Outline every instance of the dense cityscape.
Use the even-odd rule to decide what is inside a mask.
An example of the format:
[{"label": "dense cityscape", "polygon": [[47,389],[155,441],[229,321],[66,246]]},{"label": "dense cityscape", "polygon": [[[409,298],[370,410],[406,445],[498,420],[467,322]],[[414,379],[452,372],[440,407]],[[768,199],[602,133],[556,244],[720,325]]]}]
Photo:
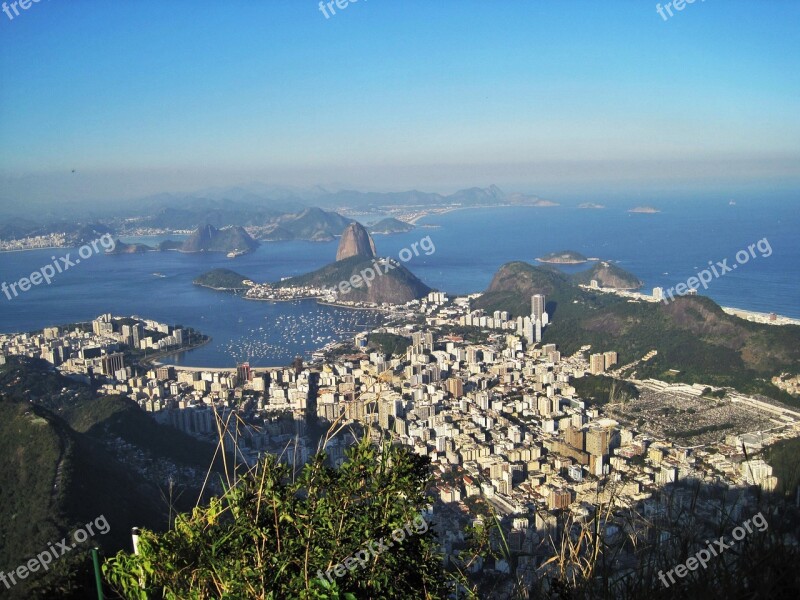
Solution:
[{"label": "dense cityscape", "polygon": [[800,598],[800,90],[799,2],[535,2],[307,1],[273,2],[56,2],[0,1],[0,600],[776,600]]}]

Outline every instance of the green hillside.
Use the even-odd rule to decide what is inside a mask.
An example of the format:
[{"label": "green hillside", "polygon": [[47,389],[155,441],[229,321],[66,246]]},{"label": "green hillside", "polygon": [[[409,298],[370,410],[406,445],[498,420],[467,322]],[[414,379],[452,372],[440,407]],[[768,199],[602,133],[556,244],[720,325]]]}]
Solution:
[{"label": "green hillside", "polygon": [[416,227],[412,224],[392,217],[388,217],[383,219],[368,227],[369,234],[390,234],[407,232],[412,230]]},{"label": "green hillside", "polygon": [[407,349],[411,344],[411,338],[389,333],[371,333],[368,337],[368,348],[371,350],[377,350],[391,356],[400,356],[404,355]]},{"label": "green hillside", "polygon": [[592,280],[596,280],[600,287],[633,290],[641,288],[643,284],[637,277],[612,263],[604,261],[598,261],[590,269],[574,274],[571,278],[573,282],[585,285],[589,285]]},{"label": "green hillside", "polygon": [[203,478],[212,460],[214,447],[157,423],[131,400],[119,397],[94,397],[91,389],[50,371],[45,362],[14,358],[0,368],[0,453],[4,458],[0,467],[0,570],[7,573],[87,523],[103,516],[110,529],[104,536],[100,534],[56,560],[46,573],[36,573],[4,593],[7,598],[90,598],[92,582],[88,549],[97,544],[106,556],[130,545],[130,528],[137,525],[162,530],[168,526],[170,510],[190,510],[195,504]]},{"label": "green hillside", "polygon": [[513,262],[500,268],[485,294],[474,305],[489,311],[508,310],[513,316],[529,314],[531,294],[545,293],[551,324],[543,331],[543,343],[557,343],[564,354],[571,354],[587,343],[597,350],[617,350],[621,365],[638,359],[651,350],[658,350],[657,357],[636,367],[637,378],[652,377],[691,383],[698,382],[721,386],[731,386],[748,393],[760,393],[795,405],[797,401],[771,384],[771,377],[782,372],[797,372],[800,367],[800,327],[763,325],[750,322],[726,314],[711,300],[702,296],[678,298],[670,304],[629,301],[621,297],[578,288],[567,276],[520,262]]}]

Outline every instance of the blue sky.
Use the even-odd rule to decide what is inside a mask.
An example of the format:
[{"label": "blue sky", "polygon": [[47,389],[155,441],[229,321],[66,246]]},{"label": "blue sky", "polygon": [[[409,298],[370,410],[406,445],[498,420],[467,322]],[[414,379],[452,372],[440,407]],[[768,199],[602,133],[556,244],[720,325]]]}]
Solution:
[{"label": "blue sky", "polygon": [[800,178],[800,83],[798,30],[800,2],[697,0],[664,22],[651,1],[484,1],[360,0],[326,20],[315,1],[42,0],[11,20],[0,12],[0,186],[0,200],[35,198],[121,197],[255,181],[296,185],[335,184],[369,189],[449,189],[496,183],[507,189],[554,194],[581,193],[591,189],[670,190],[798,189]]}]

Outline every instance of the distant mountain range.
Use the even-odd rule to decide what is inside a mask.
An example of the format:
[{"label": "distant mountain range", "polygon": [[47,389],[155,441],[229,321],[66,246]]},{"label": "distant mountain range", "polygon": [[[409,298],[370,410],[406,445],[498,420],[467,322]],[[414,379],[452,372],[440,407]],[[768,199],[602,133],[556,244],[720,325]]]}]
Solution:
[{"label": "distant mountain range", "polygon": [[[0,240],[18,239],[30,236],[69,232],[71,241],[96,239],[87,237],[91,230],[121,236],[149,230],[162,231],[186,231],[209,225],[219,228],[234,226],[247,228],[254,238],[266,241],[278,241],[295,239],[329,241],[339,235],[352,220],[337,213],[347,209],[363,213],[383,214],[400,209],[416,210],[448,206],[475,207],[501,205],[557,206],[556,203],[530,195],[504,192],[496,186],[468,188],[448,195],[414,190],[399,192],[363,192],[352,190],[330,191],[321,187],[302,189],[252,184],[230,188],[214,188],[188,195],[160,194],[125,203],[110,203],[94,207],[91,215],[72,215],[65,208],[59,220],[54,219],[53,212],[43,213],[40,220],[11,206],[2,208],[3,223],[0,227]],[[396,219],[375,226],[374,233],[405,231],[409,226]]]},{"label": "distant mountain range", "polygon": [[306,240],[313,241],[331,241],[341,234],[344,229],[354,221],[334,212],[325,211],[316,207],[305,209],[298,213],[291,213],[282,215],[262,226],[251,229],[251,233],[258,239],[266,241]]},{"label": "distant mountain range", "polygon": [[56,233],[65,235],[66,243],[71,246],[78,246],[98,239],[105,234],[113,233],[113,229],[105,224],[97,222],[85,223],[64,221],[62,220],[45,225],[39,224],[27,219],[10,219],[4,223],[0,223],[0,240],[10,240],[28,237],[44,236]]},{"label": "distant mountain range", "polygon": [[181,246],[181,251],[188,252],[225,252],[248,253],[258,247],[258,243],[240,226],[230,226],[218,229],[210,224],[195,230],[192,234]]},{"label": "distant mountain range", "polygon": [[251,252],[260,245],[241,227],[226,227],[219,229],[211,225],[206,225],[195,230],[186,241],[182,242],[167,240],[161,242],[157,248],[142,244],[127,244],[118,240],[111,254],[129,254],[153,251],[177,250],[184,252],[215,252],[230,253],[238,255]]}]

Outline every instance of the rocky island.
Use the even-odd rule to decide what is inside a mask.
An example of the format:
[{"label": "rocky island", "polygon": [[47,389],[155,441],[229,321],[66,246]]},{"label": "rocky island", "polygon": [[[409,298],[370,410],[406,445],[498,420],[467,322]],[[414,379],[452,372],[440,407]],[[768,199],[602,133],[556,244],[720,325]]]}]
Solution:
[{"label": "rocky island", "polygon": [[410,231],[415,228],[413,224],[391,217],[379,221],[368,228],[369,233],[374,234],[387,234],[402,233]]},{"label": "rocky island", "polygon": [[581,264],[587,262],[589,259],[580,253],[572,251],[562,251],[558,252],[549,253],[542,257],[535,259],[539,262],[553,264]]},{"label": "rocky island", "polygon": [[243,291],[250,287],[247,283],[249,279],[242,275],[228,269],[219,268],[208,272],[194,279],[193,284],[199,286],[204,287],[218,291]]},{"label": "rocky island", "polygon": [[181,252],[220,252],[239,255],[251,252],[257,248],[258,244],[242,227],[234,226],[225,227],[218,229],[210,224],[197,228],[187,240],[180,247]]},{"label": "rocky island", "polygon": [[[432,290],[395,259],[377,257],[374,242],[365,228],[357,222],[352,222],[343,233],[337,250],[336,261],[308,274],[285,279],[271,286],[263,286],[264,290],[254,289],[248,293],[248,298],[261,299],[279,298],[284,290],[305,290],[310,296],[325,297],[336,303],[388,304],[402,304],[425,296]],[[373,278],[365,284],[365,275]]]},{"label": "rocky island", "polygon": [[353,222],[344,230],[337,250],[336,259],[338,261],[355,256],[359,256],[363,258],[372,258],[376,256],[376,251],[374,242],[366,229],[359,223]]}]

